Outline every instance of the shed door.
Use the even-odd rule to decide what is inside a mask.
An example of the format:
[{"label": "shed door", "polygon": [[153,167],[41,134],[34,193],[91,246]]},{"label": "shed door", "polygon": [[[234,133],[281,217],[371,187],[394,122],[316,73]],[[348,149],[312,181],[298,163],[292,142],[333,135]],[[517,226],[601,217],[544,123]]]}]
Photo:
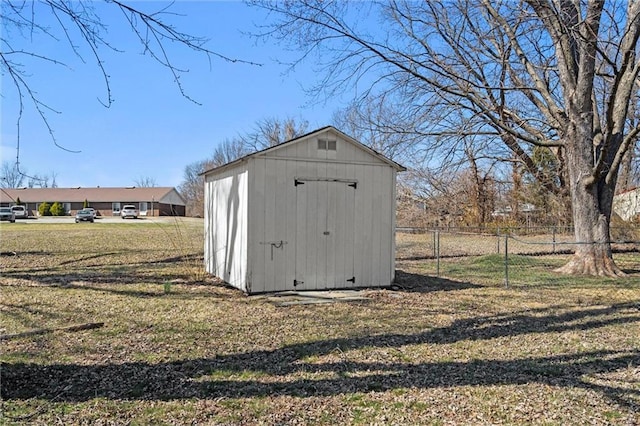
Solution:
[{"label": "shed door", "polygon": [[358,183],[352,180],[326,179],[296,179],[296,252],[294,289],[303,290],[352,287],[358,283],[354,276],[355,218],[355,195]]}]

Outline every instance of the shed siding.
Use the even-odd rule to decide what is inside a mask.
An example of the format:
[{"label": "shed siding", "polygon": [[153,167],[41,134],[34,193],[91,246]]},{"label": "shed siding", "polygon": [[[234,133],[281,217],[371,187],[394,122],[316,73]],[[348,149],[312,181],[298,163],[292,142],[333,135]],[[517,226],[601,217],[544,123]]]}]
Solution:
[{"label": "shed siding", "polygon": [[248,270],[247,266],[248,204],[248,171],[245,163],[232,169],[225,170],[218,174],[207,176],[205,180],[205,188],[207,203],[205,210],[205,264],[208,272],[219,277],[229,284],[247,292],[247,280]]},{"label": "shed siding", "polygon": [[356,241],[356,285],[365,286],[387,286],[391,284],[394,266],[393,247],[395,204],[393,184],[393,171],[390,167],[358,166],[355,170],[358,181],[362,183],[362,192],[358,191],[356,219],[356,233],[359,237]]},{"label": "shed siding", "polygon": [[[360,163],[371,164],[387,164],[382,161],[374,157],[360,147],[344,139],[327,132],[316,136],[300,143],[293,144],[289,146],[283,146],[274,151],[263,154],[264,157],[284,159],[305,159],[311,161],[315,159],[319,161],[326,160],[333,160],[334,162],[356,164]],[[322,150],[318,149],[318,139],[329,139],[337,141],[336,147],[336,151]]]},{"label": "shed siding", "polygon": [[294,160],[280,160],[258,157],[251,161],[252,184],[250,193],[251,201],[251,210],[249,216],[249,220],[251,224],[249,237],[250,247],[250,267],[252,271],[251,292],[270,292],[282,290],[286,283],[293,283],[293,267],[295,259],[292,255],[295,251],[295,243],[293,239],[295,228],[295,189],[293,178],[298,167],[298,162]]},{"label": "shed siding", "polygon": [[[252,186],[250,192],[251,205],[249,242],[250,246],[249,267],[251,271],[251,292],[267,292],[298,289],[304,290],[361,286],[388,286],[392,283],[394,263],[393,257],[394,191],[394,170],[386,164],[370,165],[311,161],[257,157],[251,161]],[[357,181],[357,188],[351,188],[344,182],[311,181],[296,187],[295,178],[331,178]],[[316,240],[325,232],[329,232],[326,247]],[[303,283],[294,287],[294,279]],[[348,282],[354,275],[356,279],[355,283]],[[311,144],[298,144],[307,147]],[[328,214],[330,218],[320,217]]]}]

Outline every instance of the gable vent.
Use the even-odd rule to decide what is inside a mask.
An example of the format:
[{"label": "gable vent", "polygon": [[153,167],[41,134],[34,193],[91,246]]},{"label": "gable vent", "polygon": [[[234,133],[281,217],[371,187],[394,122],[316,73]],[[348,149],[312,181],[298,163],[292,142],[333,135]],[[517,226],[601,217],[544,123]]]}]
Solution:
[{"label": "gable vent", "polygon": [[336,151],[337,149],[337,140],[318,139],[317,144],[318,142],[318,150]]}]

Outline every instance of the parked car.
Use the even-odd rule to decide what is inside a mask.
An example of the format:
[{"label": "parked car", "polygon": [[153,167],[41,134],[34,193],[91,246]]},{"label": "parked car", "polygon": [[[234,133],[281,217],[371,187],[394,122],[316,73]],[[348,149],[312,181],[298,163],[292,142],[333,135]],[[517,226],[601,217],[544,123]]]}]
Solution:
[{"label": "parked car", "polygon": [[12,212],[13,211],[15,218],[28,218],[28,212],[25,207],[26,206],[20,205],[15,205],[11,207]]},{"label": "parked car", "polygon": [[94,221],[94,216],[92,211],[88,209],[82,209],[77,212],[75,216],[75,222],[77,223],[83,221],[87,221],[93,223]]},{"label": "parked car", "polygon": [[125,205],[122,209],[120,213],[122,219],[129,217],[136,219],[138,216],[138,211],[136,207],[132,205]]},{"label": "parked car", "polygon": [[10,207],[0,207],[0,221],[8,221],[12,223],[16,222],[15,221],[15,215],[14,213]]},{"label": "parked car", "polygon": [[91,207],[88,207],[82,210],[87,210],[91,211],[94,219],[96,218],[97,214],[96,210],[95,209]]}]

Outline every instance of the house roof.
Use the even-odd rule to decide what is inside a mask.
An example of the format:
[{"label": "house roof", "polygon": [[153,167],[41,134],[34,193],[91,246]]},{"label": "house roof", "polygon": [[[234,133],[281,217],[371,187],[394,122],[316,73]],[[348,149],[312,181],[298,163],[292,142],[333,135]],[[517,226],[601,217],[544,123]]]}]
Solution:
[{"label": "house roof", "polygon": [[183,197],[172,187],[79,187],[75,188],[0,188],[0,202],[4,203],[15,202],[19,197],[21,202],[29,203],[44,202],[82,202],[86,199],[90,202],[138,202],[143,201],[168,202],[166,204],[185,205],[186,203]]},{"label": "house roof", "polygon": [[201,175],[205,175],[213,172],[217,172],[234,166],[250,158],[283,148],[284,147],[295,143],[313,136],[328,131],[332,131],[336,133],[346,140],[375,157],[399,171],[406,171],[405,167],[388,158],[353,138],[349,136],[332,126],[325,126],[277,145],[269,147],[242,157],[223,165],[202,172]]}]

